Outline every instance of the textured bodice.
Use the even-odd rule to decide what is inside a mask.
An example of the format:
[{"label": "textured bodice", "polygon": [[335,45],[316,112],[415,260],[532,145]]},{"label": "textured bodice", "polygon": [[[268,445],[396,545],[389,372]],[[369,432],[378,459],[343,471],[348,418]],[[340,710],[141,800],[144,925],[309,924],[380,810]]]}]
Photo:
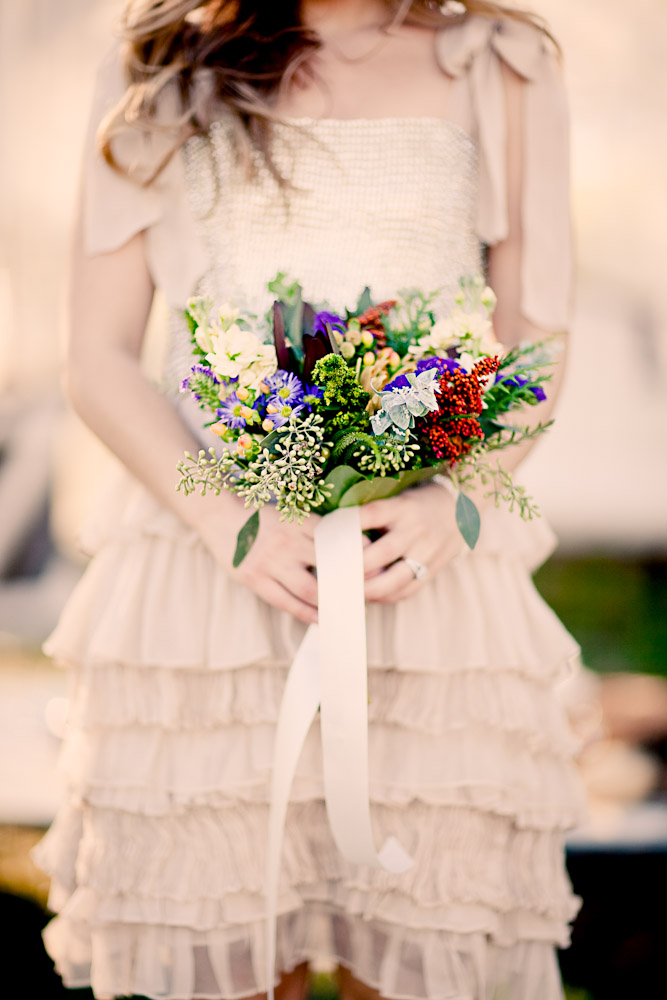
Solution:
[{"label": "textured bodice", "polygon": [[[230,124],[220,121],[213,124],[209,138],[190,139],[184,150],[187,194],[208,256],[209,267],[199,284],[198,293],[210,295],[216,304],[229,301],[260,315],[272,304],[267,284],[279,271],[301,282],[306,300],[338,309],[354,305],[365,284],[377,300],[389,298],[402,288],[417,287],[428,292],[439,290],[434,308],[441,313],[449,308],[460,275],[479,270],[481,258],[480,242],[474,230],[477,189],[477,147],[464,131],[447,120],[390,118],[370,120],[298,120],[276,126],[272,150],[276,168],[292,183],[282,189],[258,156],[252,178],[235,155]],[[175,324],[167,369],[167,384],[187,372],[190,348]]]}]

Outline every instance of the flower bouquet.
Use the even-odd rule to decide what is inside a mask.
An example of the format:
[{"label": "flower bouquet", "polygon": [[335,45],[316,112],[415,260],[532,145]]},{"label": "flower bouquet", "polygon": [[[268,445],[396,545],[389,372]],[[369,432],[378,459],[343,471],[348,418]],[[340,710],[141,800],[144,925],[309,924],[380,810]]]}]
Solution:
[{"label": "flower bouquet", "polygon": [[394,495],[422,480],[444,473],[457,494],[456,517],[459,530],[472,549],[480,530],[479,512],[464,487],[475,480],[488,487],[488,493],[531,519],[538,511],[533,502],[500,466],[490,462],[490,454],[543,432],[549,424],[526,428],[507,422],[507,414],[544,399],[551,358],[545,342],[523,344],[508,351],[494,338],[491,321],[496,297],[480,275],[462,278],[451,315],[437,320],[432,309],[436,294],[407,289],[394,300],[374,303],[367,287],[354,308],[341,315],[303,302],[301,286],[280,274],[268,285],[276,300],[271,311],[263,318],[244,313],[227,303],[213,315],[213,302],[202,297],[189,300],[186,311],[196,363],[180,385],[212,416],[206,425],[222,442],[219,455],[213,447],[185,457],[179,465],[183,492],[231,489],[256,509],[240,531],[233,565],[238,566],[253,543],[259,527],[259,507],[274,501],[283,518],[299,521],[313,511],[322,514]]}]

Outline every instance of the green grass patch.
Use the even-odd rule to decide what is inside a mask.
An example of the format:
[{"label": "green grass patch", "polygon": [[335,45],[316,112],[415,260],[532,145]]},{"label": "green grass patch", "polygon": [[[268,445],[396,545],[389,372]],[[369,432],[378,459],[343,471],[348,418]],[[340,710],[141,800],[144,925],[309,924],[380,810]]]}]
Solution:
[{"label": "green grass patch", "polygon": [[553,558],[535,574],[535,583],[546,600],[581,645],[584,663],[598,672],[622,671],[648,673],[667,677],[667,559],[623,559],[603,556],[580,558]]}]

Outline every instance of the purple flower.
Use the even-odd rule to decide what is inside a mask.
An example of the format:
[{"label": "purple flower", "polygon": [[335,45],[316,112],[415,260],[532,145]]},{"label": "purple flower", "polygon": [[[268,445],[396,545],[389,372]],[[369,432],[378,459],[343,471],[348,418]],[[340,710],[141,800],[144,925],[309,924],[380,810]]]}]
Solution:
[{"label": "purple flower", "polygon": [[409,383],[405,374],[401,374],[389,382],[384,386],[384,391],[389,391],[398,388],[404,388],[409,387]]},{"label": "purple flower", "polygon": [[286,384],[289,379],[292,375],[290,372],[279,368],[275,373],[266,378],[264,381],[268,388],[270,393],[273,393]]},{"label": "purple flower", "polygon": [[463,367],[457,360],[448,357],[432,356],[422,358],[417,362],[416,369],[416,373],[433,368],[437,368],[439,375],[443,374],[445,370],[452,372]]},{"label": "purple flower", "polygon": [[273,430],[285,424],[293,414],[299,413],[303,408],[302,404],[293,407],[285,403],[276,413],[266,413],[266,419],[270,420],[273,425]]},{"label": "purple flower", "polygon": [[341,317],[334,313],[324,310],[315,314],[312,331],[313,335],[320,333],[326,333],[325,324],[334,329],[344,332],[346,328],[345,322]]},{"label": "purple flower", "polygon": [[[432,369],[437,369],[438,377],[442,375],[445,370],[453,371],[462,367],[456,360],[445,357],[435,356],[429,356],[419,360],[416,365],[415,374],[419,374],[424,371]],[[406,374],[401,374],[393,379],[384,387],[384,391],[402,388],[409,387],[410,383]]]},{"label": "purple flower", "polygon": [[541,385],[529,385],[529,380],[527,377],[517,374],[513,376],[503,376],[500,372],[496,374],[495,383],[501,382],[505,385],[519,387],[527,386],[529,390],[535,397],[538,402],[544,401],[547,397],[545,392]]},{"label": "purple flower", "polygon": [[247,422],[241,414],[242,410],[246,408],[246,404],[240,400],[234,393],[221,402],[217,410],[216,414],[219,421],[226,424],[233,429],[245,428]]},{"label": "purple flower", "polygon": [[191,373],[180,382],[180,392],[192,391],[196,399],[200,400],[202,388],[220,384],[219,380],[208,366],[201,364],[196,364],[191,368]]},{"label": "purple flower", "polygon": [[[291,406],[302,401],[303,395],[303,386],[299,378],[295,374],[282,371],[267,379],[270,392],[269,402],[277,406],[289,405]],[[281,375],[280,381],[275,377],[279,374]]]}]

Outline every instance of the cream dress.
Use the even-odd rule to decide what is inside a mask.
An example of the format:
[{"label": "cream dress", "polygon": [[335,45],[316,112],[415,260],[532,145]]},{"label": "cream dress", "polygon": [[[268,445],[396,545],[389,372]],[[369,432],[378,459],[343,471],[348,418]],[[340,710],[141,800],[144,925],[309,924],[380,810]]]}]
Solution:
[{"label": "cream dress", "polygon": [[[322,794],[318,724],[309,734],[292,789],[281,869],[277,969],[289,969],[305,959],[339,961],[387,997],[415,1000],[556,1000],[562,996],[554,948],[568,941],[568,923],[578,909],[563,866],[563,832],[581,817],[581,798],[571,758],[572,740],[552,688],[576,659],[578,647],[536,592],[529,576],[554,545],[548,526],[499,511],[485,515],[480,543],[406,602],[368,608],[371,811],[377,842],[394,833],[416,861],[402,876],[349,864],[339,854],[329,834]],[[45,932],[47,946],[68,987],[90,984],[99,996],[140,994],[156,998],[237,998],[265,990],[263,874],[274,726],[286,674],[304,627],[230,580],[193,533],[124,473],[86,529],[86,544],[95,554],[46,649],[72,672],[72,712],[63,758],[70,794],[36,856],[52,877],[51,906],[58,913]],[[523,310],[532,321],[556,330],[568,322],[567,123],[556,60],[534,29],[473,18],[438,35],[441,66],[454,80],[446,119],[292,120],[276,128],[276,159],[294,182],[287,209],[266,169],[251,183],[233,159],[230,124],[219,120],[207,140],[192,139],[152,188],[141,188],[112,173],[88,146],[86,235],[89,253],[108,252],[145,228],[151,274],[172,308],[171,343],[163,387],[201,437],[201,414],[178,396],[177,384],[189,368],[189,341],[179,311],[194,290],[259,311],[269,304],[266,283],[279,269],[301,280],[307,299],[339,308],[354,302],[365,283],[380,300],[405,287],[439,288],[438,310],[447,311],[459,276],[480,268],[483,248],[506,233],[502,60],[524,78]],[[117,56],[102,65],[91,128],[123,90]],[[146,143],[134,136],[125,149],[138,171],[155,161],[163,138]]]}]

